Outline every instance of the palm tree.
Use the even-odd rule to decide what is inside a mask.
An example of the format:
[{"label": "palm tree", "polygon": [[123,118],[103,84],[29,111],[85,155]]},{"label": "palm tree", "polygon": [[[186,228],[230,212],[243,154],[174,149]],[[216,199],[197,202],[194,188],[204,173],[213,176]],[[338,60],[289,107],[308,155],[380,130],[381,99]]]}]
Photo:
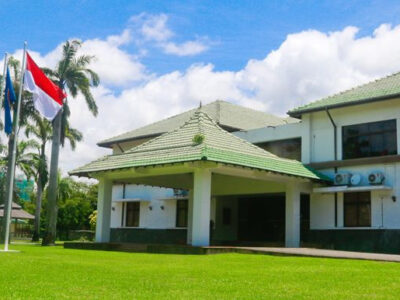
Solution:
[{"label": "palm tree", "polygon": [[[40,117],[36,112],[32,117],[33,122],[28,123],[25,128],[25,133],[27,137],[34,136],[39,142],[40,146],[38,150],[39,159],[37,161],[35,168],[36,168],[36,172],[35,176],[37,189],[36,194],[35,217],[34,226],[34,230],[32,238],[32,241],[39,241],[40,233],[40,221],[42,201],[43,192],[48,180],[48,170],[46,154],[46,143],[51,140],[52,134],[52,127],[50,122],[45,119]],[[78,130],[70,128],[67,122],[67,128],[66,137],[69,141],[73,151],[76,147],[76,142],[81,141],[82,139],[82,134]]]},{"label": "palm tree", "polygon": [[[29,180],[34,174],[35,165],[38,159],[37,153],[32,152],[28,152],[33,149],[37,149],[38,145],[35,140],[29,140],[27,141],[22,141],[17,144],[16,155],[16,168],[23,172],[27,178]],[[3,151],[3,155],[0,158],[0,167],[3,173],[7,173],[9,157],[7,151]],[[1,241],[5,241],[3,239],[5,227],[3,223],[2,229]],[[17,195],[15,191],[15,186],[12,192],[15,199]],[[2,186],[1,191],[2,197],[4,200],[4,191]],[[3,222],[5,223],[5,218],[3,218]]]},{"label": "palm tree", "polygon": [[[83,95],[89,109],[95,117],[97,115],[98,109],[90,89],[93,86],[98,86],[99,82],[99,78],[97,74],[87,67],[95,57],[86,55],[78,56],[77,54],[82,42],[75,40],[65,42],[63,49],[63,55],[55,70],[43,69],[46,74],[62,89],[67,88],[71,96],[75,98],[79,93]],[[53,121],[52,151],[51,156],[48,195],[47,226],[45,235],[41,245],[50,245],[54,244],[56,237],[57,207],[57,184],[58,163],[60,144],[64,146],[64,141],[67,134],[72,132],[67,123],[70,112],[68,104],[68,100],[65,100],[63,107]]]},{"label": "palm tree", "polygon": [[[30,150],[36,150],[39,148],[39,144],[34,140],[25,140],[27,141],[22,141],[17,144],[16,157],[16,168],[23,172],[27,179],[32,178],[35,174],[35,167],[39,158],[39,156],[34,152],[30,152]],[[0,166],[6,167],[8,162],[9,157],[7,152],[5,155],[0,158]]]},{"label": "palm tree", "polygon": [[60,171],[59,170],[57,179],[58,181],[58,190],[57,197],[60,202],[64,202],[68,199],[72,197],[71,196],[74,190],[74,182],[72,178],[70,177],[62,177],[62,175]]}]

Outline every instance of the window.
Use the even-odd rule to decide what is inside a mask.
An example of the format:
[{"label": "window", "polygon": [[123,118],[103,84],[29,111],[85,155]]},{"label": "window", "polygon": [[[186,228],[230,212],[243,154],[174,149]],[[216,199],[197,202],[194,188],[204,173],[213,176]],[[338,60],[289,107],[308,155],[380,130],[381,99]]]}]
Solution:
[{"label": "window", "polygon": [[126,221],[125,226],[128,227],[139,227],[140,209],[140,202],[127,202],[126,207]]},{"label": "window", "polygon": [[223,225],[231,225],[231,209],[232,208],[224,207],[222,213],[222,219]]},{"label": "window", "polygon": [[176,220],[176,227],[187,227],[188,221],[188,200],[177,200]]},{"label": "window", "polygon": [[344,227],[371,227],[371,205],[370,192],[355,192],[353,193],[344,193]]},{"label": "window", "polygon": [[257,145],[265,150],[274,154],[280,157],[285,158],[292,159],[301,160],[301,138],[294,138],[292,139],[288,139],[268,142],[262,143]]},{"label": "window", "polygon": [[379,156],[392,155],[397,154],[397,143],[396,124],[396,120],[387,120],[389,121],[384,121],[360,124],[356,125],[345,126],[342,128],[343,148],[343,159],[347,159]]}]

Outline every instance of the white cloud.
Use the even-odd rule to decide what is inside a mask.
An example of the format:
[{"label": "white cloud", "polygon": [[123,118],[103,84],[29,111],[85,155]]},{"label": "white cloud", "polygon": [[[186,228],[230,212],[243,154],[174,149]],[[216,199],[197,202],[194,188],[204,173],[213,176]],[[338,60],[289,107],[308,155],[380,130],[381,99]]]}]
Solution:
[{"label": "white cloud", "polygon": [[113,36],[105,40],[95,39],[84,41],[80,53],[96,56],[91,68],[98,73],[102,82],[106,85],[125,86],[134,82],[145,79],[147,76],[145,66],[141,63],[139,61],[137,57],[120,48],[121,43],[126,43],[127,37],[124,37],[124,33],[120,36]]},{"label": "white cloud", "polygon": [[[171,39],[176,34],[167,26],[168,18],[167,14],[161,14],[155,15],[144,13],[131,17],[130,22],[135,29],[140,33],[144,41],[152,41],[156,43],[155,45],[163,50],[163,53],[180,56],[191,56],[199,54],[209,49],[210,43],[206,37],[199,38],[195,40],[191,40],[180,43],[173,42]],[[136,40],[140,44],[144,42],[140,39]]]},{"label": "white cloud", "polygon": [[162,45],[163,48],[165,53],[170,54],[174,54],[180,56],[185,56],[196,55],[205,51],[209,48],[205,43],[195,40],[197,41],[188,41],[181,44],[177,44],[173,42],[169,42]]},{"label": "white cloud", "polygon": [[[84,133],[84,141],[78,145],[77,149],[74,153],[67,147],[62,151],[60,160],[62,169],[66,171],[90,161],[110,151],[95,146],[98,141],[198,106],[200,100],[204,104],[220,98],[242,105],[282,115],[291,108],[385,75],[400,70],[400,26],[392,27],[384,24],[377,28],[370,36],[357,37],[358,29],[354,27],[347,27],[340,31],[325,33],[315,30],[310,30],[288,35],[280,47],[266,54],[265,58],[260,60],[250,59],[245,67],[238,71],[215,71],[213,64],[194,64],[183,71],[176,71],[157,76],[153,74],[147,76],[146,69],[134,55],[119,47],[130,39],[127,33],[103,40],[99,39],[84,41],[83,51],[96,55],[103,66],[94,65],[102,78],[102,85],[93,91],[100,110],[97,119],[89,113],[81,96],[70,100],[72,125]],[[45,56],[34,55],[45,65],[54,63],[59,52],[59,47]],[[116,93],[113,87],[114,83],[129,84],[130,76],[140,84],[125,86]],[[116,57],[110,59],[110,52]],[[123,77],[117,70],[124,73]]]},{"label": "white cloud", "polygon": [[[125,29],[121,34],[109,36],[104,39],[90,39],[82,42],[82,46],[78,54],[91,55],[95,57],[90,67],[92,69],[99,74],[102,83],[108,86],[125,86],[132,83],[144,80],[149,76],[144,65],[139,60],[138,55],[131,54],[122,48],[122,46],[129,44],[132,39],[131,33],[129,29]],[[62,50],[63,42],[53,50],[44,56],[37,52],[28,50],[32,57],[39,66],[45,67],[54,68],[62,55]],[[22,57],[22,50],[18,50],[12,55],[17,58]]]},{"label": "white cloud", "polygon": [[145,40],[161,42],[165,41],[171,38],[174,34],[167,26],[168,17],[166,14],[162,14],[154,15],[145,13],[141,13],[141,14],[131,17],[130,21],[133,25],[138,27],[138,30],[144,38]]},{"label": "white cloud", "polygon": [[130,29],[126,29],[119,35],[114,35],[107,37],[107,40],[106,40],[109,44],[117,46],[125,45],[132,41],[132,34]]}]

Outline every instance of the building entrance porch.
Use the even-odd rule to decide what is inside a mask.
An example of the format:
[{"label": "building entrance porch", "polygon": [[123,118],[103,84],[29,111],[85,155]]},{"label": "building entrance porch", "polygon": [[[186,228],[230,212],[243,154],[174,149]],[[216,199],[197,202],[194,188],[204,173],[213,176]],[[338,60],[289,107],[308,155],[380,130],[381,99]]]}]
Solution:
[{"label": "building entrance porch", "polygon": [[[285,193],[268,193],[266,194],[232,196],[218,197],[214,199],[215,213],[215,220],[212,221],[213,227],[211,234],[211,245],[268,246],[285,246],[285,225],[286,221],[285,198]],[[300,240],[303,241],[307,236],[309,228],[309,194],[301,194],[300,199]]]}]

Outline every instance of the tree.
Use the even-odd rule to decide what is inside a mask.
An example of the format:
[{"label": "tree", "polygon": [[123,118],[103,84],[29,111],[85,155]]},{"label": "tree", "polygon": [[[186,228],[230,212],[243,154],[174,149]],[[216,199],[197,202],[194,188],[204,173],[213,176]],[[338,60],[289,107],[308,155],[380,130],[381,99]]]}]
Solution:
[{"label": "tree", "polygon": [[[34,136],[39,142],[40,146],[38,149],[39,160],[38,158],[36,165],[35,180],[37,189],[36,192],[35,218],[34,225],[34,230],[32,238],[32,241],[39,241],[40,233],[40,221],[43,191],[48,181],[48,170],[46,154],[46,143],[51,140],[52,134],[52,127],[50,122],[40,116],[40,115],[36,113],[31,117],[32,121],[25,126],[25,133],[27,137]],[[76,142],[81,141],[82,139],[82,134],[78,130],[70,128],[68,123],[66,129],[67,127],[66,137],[68,140],[73,151],[76,147]]]},{"label": "tree", "polygon": [[[87,230],[91,229],[89,216],[93,213],[96,208],[97,202],[97,184],[87,184],[89,183],[75,181],[72,177],[62,177],[60,172],[58,175],[58,193],[57,202],[58,206],[57,225],[57,237],[61,239],[67,240],[70,238],[69,234],[71,230]],[[47,212],[47,206],[44,206],[43,211]],[[44,204],[47,200],[46,197],[43,198]],[[45,219],[43,223],[47,223]]]},{"label": "tree", "polygon": [[[37,149],[38,145],[36,141],[32,140],[18,142],[16,156],[16,168],[23,172],[29,181],[29,179],[34,176],[35,170],[35,166],[39,158],[39,157],[35,152]],[[3,151],[3,153],[0,157],[0,169],[2,173],[0,180],[0,184],[1,202],[4,203],[6,188],[6,178],[3,174],[7,174],[7,169],[8,161],[9,157],[7,151]],[[18,193],[16,192],[16,188],[14,185],[13,192],[13,197],[15,202],[18,198]],[[2,230],[5,229],[3,225]],[[33,150],[34,152],[30,152]]]},{"label": "tree", "polygon": [[[82,42],[75,40],[65,42],[63,49],[63,55],[55,70],[43,69],[46,74],[62,89],[67,88],[71,96],[75,98],[79,93],[83,95],[89,110],[96,116],[98,112],[97,106],[91,92],[91,87],[99,85],[99,77],[95,72],[88,68],[94,57],[85,55],[79,56],[77,54]],[[41,245],[50,245],[55,244],[57,223],[57,184],[58,162],[60,145],[64,145],[65,136],[68,134],[68,119],[70,112],[68,104],[68,100],[65,100],[63,107],[53,121],[52,151],[50,165],[50,172],[48,192],[48,201],[47,226],[45,235]]]},{"label": "tree", "polygon": [[39,157],[36,163],[35,182],[36,180],[36,199],[35,212],[34,229],[32,239],[32,241],[38,241],[40,232],[40,218],[42,198],[43,194],[43,190],[47,183],[48,179],[48,171],[46,153],[46,144],[51,138],[52,132],[51,127],[51,123],[37,115],[33,116],[34,124],[31,123],[27,125],[25,129],[25,133],[27,137],[33,136],[38,139],[40,145],[38,149],[38,153]]},{"label": "tree", "polygon": [[[39,148],[39,144],[34,140],[23,141],[19,142],[17,146],[16,157],[16,167],[23,172],[27,179],[34,177],[35,171],[35,166],[39,157],[35,152],[30,152],[30,150],[36,150]],[[7,166],[8,161],[9,157],[7,152],[5,156],[4,154],[0,159],[0,165],[4,167]]]},{"label": "tree", "polygon": [[97,210],[94,210],[90,216],[89,215],[89,220],[90,228],[91,230],[95,230],[97,222]]}]

